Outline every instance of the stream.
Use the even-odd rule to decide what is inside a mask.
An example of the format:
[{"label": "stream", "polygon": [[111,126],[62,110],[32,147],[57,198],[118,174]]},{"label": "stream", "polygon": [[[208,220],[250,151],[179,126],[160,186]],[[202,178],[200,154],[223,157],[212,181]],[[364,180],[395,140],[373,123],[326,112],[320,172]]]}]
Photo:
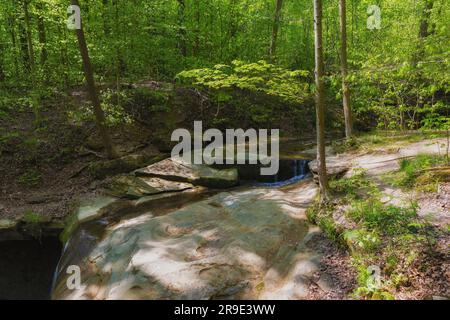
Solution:
[{"label": "stream", "polygon": [[[293,191],[283,191],[297,185],[310,176],[307,160],[281,160],[279,173],[275,176],[263,177],[259,176],[259,168],[239,168],[240,185],[228,190],[205,190],[171,198],[152,201],[141,207],[129,207],[125,199],[116,201],[114,209],[107,215],[81,224],[70,237],[62,249],[61,243],[55,238],[46,238],[41,240],[15,241],[0,242],[0,274],[9,276],[0,278],[0,299],[48,299],[52,297],[58,299],[99,298],[81,289],[81,297],[66,288],[67,268],[72,265],[82,266],[83,283],[91,283],[97,281],[95,275],[104,273],[116,279],[111,282],[116,283],[118,278],[126,277],[127,269],[121,261],[138,250],[135,232],[127,227],[137,221],[136,230],[137,234],[145,223],[150,225],[144,229],[156,228],[153,235],[144,234],[153,238],[154,246],[167,253],[173,250],[178,252],[177,245],[171,249],[159,238],[167,236],[169,224],[161,235],[160,225],[150,226],[155,219],[171,219],[175,232],[184,225],[198,224],[197,228],[208,234],[219,230],[217,235],[209,239],[207,235],[201,242],[208,242],[210,254],[200,253],[201,257],[182,258],[197,260],[210,258],[219,253],[218,246],[226,247],[243,233],[236,228],[230,232],[228,225],[221,226],[221,221],[214,220],[205,225],[197,213],[214,215],[217,208],[226,205],[233,214],[238,215],[242,225],[257,226],[261,223],[260,230],[248,231],[247,240],[253,247],[245,248],[268,260],[276,258],[271,249],[259,248],[267,240],[269,246],[271,241],[281,247],[285,247],[286,238],[299,241],[306,235],[308,227],[303,218],[300,225],[294,225],[283,216],[272,219],[270,215],[285,211],[288,203],[293,208],[287,208],[290,214],[296,207],[304,205],[301,200],[297,204],[289,202],[289,197],[295,196],[295,202],[298,197]],[[230,292],[215,293],[219,298],[246,297],[238,294],[243,283],[241,277],[245,273],[262,273],[258,268],[247,264],[258,264],[258,261],[236,263],[237,270],[230,271],[230,279],[219,279],[232,288]],[[101,254],[114,256],[114,262],[97,263],[94,269],[108,266],[109,270],[93,270],[90,264],[86,265],[86,261],[94,262],[100,249],[106,251]],[[120,236],[120,242],[105,250],[105,243],[121,225],[125,225],[124,234]],[[145,263],[147,268],[152,264],[158,271],[159,265],[172,264],[173,260],[168,261],[166,256],[149,258]],[[173,293],[161,288],[162,293],[150,296],[141,292],[132,298],[163,298],[169,295],[173,298],[178,297]],[[181,218],[179,223],[172,220],[170,216],[197,206],[193,213]],[[262,225],[279,223],[281,228],[274,233]],[[193,240],[179,243],[180,255]],[[261,206],[261,210],[248,209],[247,201],[257,201],[253,207]],[[187,292],[182,297],[196,299],[204,296]],[[188,228],[182,237],[198,237],[191,232],[195,229]],[[312,187],[308,184],[306,199],[313,198]],[[216,287],[214,277],[218,276],[214,271],[214,276],[207,281],[212,281],[206,287]],[[256,239],[260,233],[269,232],[266,239]],[[210,203],[221,202],[205,209],[204,206],[211,199]],[[174,279],[169,281],[181,282],[184,274],[180,273],[180,280]],[[257,216],[261,216],[261,222],[253,221]],[[178,241],[179,237],[175,235],[170,241]],[[243,249],[247,244],[239,244],[239,250]],[[249,210],[248,217],[241,216]],[[121,293],[115,298],[125,298]],[[115,297],[109,291],[110,299]],[[225,271],[219,267],[218,273]],[[271,207],[266,214],[262,212]],[[221,240],[213,239],[221,236]]]}]

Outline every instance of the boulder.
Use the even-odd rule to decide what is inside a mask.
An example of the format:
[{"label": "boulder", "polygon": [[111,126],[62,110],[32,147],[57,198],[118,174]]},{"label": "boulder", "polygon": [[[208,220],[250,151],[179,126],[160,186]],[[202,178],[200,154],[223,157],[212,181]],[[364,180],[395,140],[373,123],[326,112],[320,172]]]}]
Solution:
[{"label": "boulder", "polygon": [[234,168],[219,170],[206,165],[197,165],[185,162],[180,159],[175,159],[169,158],[134,172],[137,177],[154,177],[166,180],[180,182],[185,182],[205,187],[221,189],[237,186],[239,182],[237,169]]},{"label": "boulder", "polygon": [[[339,178],[343,177],[350,168],[351,164],[348,160],[349,159],[341,159],[337,157],[331,157],[326,159],[327,174],[329,178]],[[314,160],[308,163],[311,172],[312,172],[315,178],[317,177],[318,173],[318,160]]]}]

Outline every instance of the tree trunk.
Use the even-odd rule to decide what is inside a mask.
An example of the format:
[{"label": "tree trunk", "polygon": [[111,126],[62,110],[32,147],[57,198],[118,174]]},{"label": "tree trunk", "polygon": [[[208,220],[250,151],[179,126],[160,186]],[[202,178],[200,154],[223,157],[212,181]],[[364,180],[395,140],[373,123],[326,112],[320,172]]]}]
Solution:
[{"label": "tree trunk", "polygon": [[0,82],[4,82],[5,78],[4,63],[3,65],[4,46],[1,42],[0,44]]},{"label": "tree trunk", "polygon": [[103,18],[103,27],[105,36],[109,36],[110,34],[111,29],[110,27],[108,11],[109,0],[104,0],[102,1],[103,9],[103,13],[104,11]]},{"label": "tree trunk", "polygon": [[[10,13],[8,17],[8,24],[10,31],[11,40],[13,52],[15,69],[16,75],[19,75],[20,71],[19,66],[19,60],[18,58],[20,55],[17,48],[17,40],[15,28],[15,24],[16,18],[14,13]],[[12,3],[15,5],[15,2]]]},{"label": "tree trunk", "polygon": [[29,63],[30,69],[32,76],[34,73],[35,68],[34,47],[32,37],[32,33],[30,17],[29,10],[29,0],[23,0],[23,4],[24,16],[26,28],[26,36],[28,49]]},{"label": "tree trunk", "polygon": [[196,23],[195,36],[193,51],[193,55],[196,56],[200,55],[199,54],[200,48],[200,27],[201,29],[200,22],[201,17],[200,6],[200,0],[196,0],[195,3],[195,19]]},{"label": "tree trunk", "polygon": [[450,147],[450,129],[447,129],[446,132],[447,141],[446,150],[446,157],[447,165],[450,165],[450,153],[449,155]]},{"label": "tree trunk", "polygon": [[185,27],[185,6],[186,8],[185,0],[177,0],[179,5],[178,10],[178,14],[179,34],[179,46],[182,56],[185,57],[187,56],[186,32]]},{"label": "tree trunk", "polygon": [[19,20],[18,27],[18,42],[22,59],[24,74],[29,74],[31,70],[29,53],[27,39],[27,35],[25,18],[23,13],[21,13],[17,15]]},{"label": "tree trunk", "polygon": [[[89,93],[93,106],[97,125],[106,150],[108,158],[113,158],[118,157],[116,153],[113,146],[111,136],[110,136],[105,124],[105,116],[100,103],[97,90],[95,84],[94,76],[87,46],[83,29],[83,25],[81,28],[76,30],[77,39],[78,39],[80,53],[82,58],[84,71],[86,79],[88,93]],[[74,5],[79,6],[78,0],[71,0],[71,4]]]},{"label": "tree trunk", "polygon": [[430,34],[429,28],[429,24],[431,16],[431,11],[433,8],[434,4],[433,0],[425,0],[424,5],[424,7],[420,23],[419,38],[423,39],[429,36]]},{"label": "tree trunk", "polygon": [[44,9],[41,1],[36,4],[36,8],[38,9],[38,22],[37,20],[38,27],[39,41],[41,48],[41,52],[40,63],[44,68],[48,57],[47,46],[46,32],[44,18]]},{"label": "tree trunk", "polygon": [[269,49],[269,59],[272,60],[274,55],[275,55],[277,42],[279,28],[281,15],[282,8],[283,4],[283,0],[276,0],[276,6],[274,20],[272,30],[272,34],[271,41]]},{"label": "tree trunk", "polygon": [[350,95],[350,91],[347,82],[348,69],[347,52],[347,38],[346,15],[346,0],[339,0],[340,22],[341,48],[340,46],[341,64],[342,85],[343,95],[343,105],[345,120],[345,128],[346,138],[349,139],[351,138],[353,134],[352,113]]},{"label": "tree trunk", "polygon": [[433,8],[434,4],[434,0],[424,0],[424,6],[421,17],[420,21],[419,30],[419,38],[418,47],[417,51],[413,57],[413,61],[412,63],[413,67],[416,67],[420,61],[424,58],[425,53],[425,49],[424,40],[430,35],[429,28],[430,21],[431,17],[431,12]]},{"label": "tree trunk", "polygon": [[[116,43],[116,88],[117,92],[120,92],[121,88],[120,82],[122,77],[126,70],[126,64],[122,54],[121,47],[119,44],[121,40],[120,19],[120,14],[119,16],[120,11],[119,2],[118,0],[113,0],[114,13],[115,25],[115,29],[114,31],[116,38],[117,36]],[[120,105],[120,94],[117,94],[117,102],[116,100],[117,105]]]},{"label": "tree trunk", "polygon": [[325,108],[324,85],[323,81],[324,71],[322,36],[322,0],[314,0],[314,20],[315,42],[315,65],[316,105],[316,116],[317,138],[317,151],[318,169],[321,198],[322,203],[326,202],[328,198],[328,180],[326,167],[325,148]]}]

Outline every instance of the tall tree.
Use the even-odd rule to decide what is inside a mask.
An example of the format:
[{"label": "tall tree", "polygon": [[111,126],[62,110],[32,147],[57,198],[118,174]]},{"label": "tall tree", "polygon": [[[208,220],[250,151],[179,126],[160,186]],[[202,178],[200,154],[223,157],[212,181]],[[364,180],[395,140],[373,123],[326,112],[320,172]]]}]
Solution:
[{"label": "tall tree", "polygon": [[341,44],[340,49],[341,67],[342,83],[343,105],[345,120],[345,128],[346,138],[349,139],[351,138],[353,134],[352,113],[350,95],[350,91],[347,82],[348,69],[347,52],[347,32],[346,5],[346,0],[339,0],[340,24],[340,28]]},{"label": "tall tree", "polygon": [[26,27],[26,38],[28,51],[29,61],[29,65],[31,73],[34,74],[35,66],[34,47],[32,33],[31,21],[29,9],[29,0],[22,0],[24,14],[24,18]]},{"label": "tall tree", "polygon": [[272,29],[271,44],[270,42],[269,52],[269,56],[270,60],[272,60],[276,50],[277,41],[279,29],[281,16],[281,13],[283,5],[283,0],[276,0],[276,4],[275,13]]},{"label": "tall tree", "polygon": [[322,30],[322,0],[314,0],[314,22],[315,44],[315,80],[316,92],[315,96],[316,102],[317,153],[318,170],[321,199],[322,203],[328,200],[328,180],[326,167],[325,146],[325,109],[324,84],[323,80],[324,72],[323,49]]},{"label": "tall tree", "polygon": [[[3,82],[5,79],[4,63],[3,60],[4,51],[4,47],[3,43],[0,42],[0,82]],[[1,38],[0,40],[1,42]]]},{"label": "tall tree", "polygon": [[185,0],[177,0],[178,2],[178,14],[179,42],[179,46],[182,56],[185,57],[187,56],[187,42],[186,44],[187,37],[186,32],[185,17],[186,5]]},{"label": "tall tree", "polygon": [[70,75],[70,67],[67,50],[67,35],[66,28],[61,25],[58,25],[58,40],[60,45],[59,56],[59,60],[62,66],[63,66],[61,74],[62,76],[63,83],[65,88],[68,88],[70,84],[69,73]]},{"label": "tall tree", "polygon": [[40,1],[36,4],[36,8],[38,11],[38,16],[37,23],[38,29],[39,41],[41,48],[41,53],[40,62],[42,66],[45,66],[47,59],[48,55],[47,48],[47,40],[45,24],[44,17],[45,13],[45,9],[42,1]]},{"label": "tall tree", "polygon": [[[25,22],[25,18],[23,12],[20,13],[15,10],[14,9],[11,17],[11,22],[12,34],[14,37],[14,21],[18,18],[17,28],[18,26],[18,43],[22,60],[24,73],[28,74],[31,70],[30,58],[27,40],[27,32],[25,27],[26,23]],[[13,1],[14,8],[16,3]]]},{"label": "tall tree", "polygon": [[429,27],[430,22],[431,12],[433,8],[434,4],[434,0],[424,0],[424,6],[420,22],[420,26],[419,37],[422,39],[427,38],[430,33],[430,25]]},{"label": "tall tree", "polygon": [[109,19],[109,10],[108,8],[109,4],[109,0],[102,0],[103,10],[103,26],[104,34],[108,37],[111,31]]},{"label": "tall tree", "polygon": [[424,58],[425,52],[425,39],[431,34],[430,30],[430,26],[431,12],[434,6],[434,0],[423,0],[423,7],[419,25],[419,31],[418,48],[413,57],[412,65],[417,68],[417,64]]},{"label": "tall tree", "polygon": [[[84,71],[87,85],[87,89],[91,99],[93,106],[97,126],[99,130],[106,151],[109,158],[114,158],[118,156],[113,146],[112,140],[110,135],[106,127],[105,122],[105,116],[103,110],[102,110],[100,101],[95,83],[93,71],[89,54],[85,38],[83,27],[83,23],[81,23],[81,27],[78,29],[76,29],[76,33],[78,41],[80,53],[82,58]],[[78,0],[71,0],[71,4],[79,7],[79,3]]]},{"label": "tall tree", "polygon": [[195,21],[196,25],[195,30],[195,37],[193,49],[193,55],[196,56],[199,54],[200,46],[200,35],[201,29],[200,31],[201,26],[200,23],[201,17],[200,4],[200,0],[195,0]]}]

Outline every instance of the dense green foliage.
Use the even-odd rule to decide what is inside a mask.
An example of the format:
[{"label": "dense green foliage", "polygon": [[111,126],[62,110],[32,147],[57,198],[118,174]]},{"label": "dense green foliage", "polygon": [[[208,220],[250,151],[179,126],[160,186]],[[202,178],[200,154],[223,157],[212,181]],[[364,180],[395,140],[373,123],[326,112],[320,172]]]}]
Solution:
[{"label": "dense green foliage", "polygon": [[[231,66],[223,65],[217,65],[210,69],[196,69],[179,73],[177,78],[190,80],[195,85],[199,85],[214,90],[234,90],[238,89],[243,91],[256,92],[279,97],[288,102],[294,102],[301,103],[311,94],[308,83],[303,79],[308,75],[308,71],[290,71],[275,66],[264,61],[260,61],[256,63],[246,64],[240,61],[233,61]],[[222,95],[222,99],[226,99],[226,96]]]},{"label": "dense green foliage", "polygon": [[[185,0],[121,1],[115,0],[89,1],[81,0],[81,11],[88,44],[97,79],[104,83],[121,83],[146,78],[171,82],[177,74],[212,89],[233,88],[259,92],[301,102],[311,92],[310,81],[305,75],[312,74],[314,65],[312,1],[284,1],[279,24],[276,51],[273,56],[269,56],[269,48],[272,38],[276,1],[260,0]],[[349,67],[349,81],[355,113],[356,127],[362,131],[375,127],[386,129],[449,128],[449,92],[450,4],[444,0],[398,1],[376,0],[352,0],[347,2]],[[0,85],[2,93],[0,100],[0,117],[6,116],[9,108],[28,107],[35,109],[57,88],[62,89],[81,84],[84,78],[74,32],[66,27],[68,0],[4,0],[0,5]],[[324,5],[324,40],[326,80],[328,91],[328,105],[340,105],[339,38],[338,1],[325,0]],[[368,7],[375,4],[381,8],[381,29],[367,29]],[[227,100],[227,94],[220,97]],[[334,127],[343,127],[338,123]]]}]

